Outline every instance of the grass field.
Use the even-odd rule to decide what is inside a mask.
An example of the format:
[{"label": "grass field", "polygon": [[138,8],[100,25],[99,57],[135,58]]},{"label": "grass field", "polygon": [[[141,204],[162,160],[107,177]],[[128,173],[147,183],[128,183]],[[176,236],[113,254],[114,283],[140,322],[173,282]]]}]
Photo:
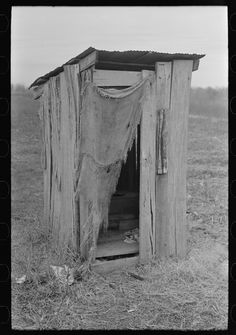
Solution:
[{"label": "grass field", "polygon": [[[129,276],[126,271],[118,271],[102,276],[93,273],[82,281],[67,287],[61,287],[49,271],[49,264],[55,264],[55,256],[50,247],[50,239],[42,221],[43,205],[43,182],[40,155],[41,150],[40,125],[37,114],[38,102],[32,100],[31,96],[23,93],[19,94],[14,93],[12,97],[11,119],[12,123],[12,328],[17,329],[193,329],[226,329],[228,322],[228,271],[227,267],[228,251],[228,200],[227,121],[226,114],[214,114],[214,109],[208,109],[205,116],[203,110],[189,117],[187,197],[187,216],[189,227],[188,256],[184,261],[169,260],[164,262],[154,261],[147,265],[140,265],[132,270],[146,278],[142,282]],[[31,279],[20,285],[15,282],[15,278],[25,274]]]}]

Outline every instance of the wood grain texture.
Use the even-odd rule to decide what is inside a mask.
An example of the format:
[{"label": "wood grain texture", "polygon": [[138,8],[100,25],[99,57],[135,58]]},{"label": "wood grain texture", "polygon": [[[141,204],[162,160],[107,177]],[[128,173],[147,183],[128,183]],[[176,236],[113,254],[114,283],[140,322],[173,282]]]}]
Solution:
[{"label": "wood grain texture", "polygon": [[[186,254],[187,235],[186,226],[186,181],[187,159],[187,141],[188,123],[189,101],[193,60],[175,60],[173,63],[172,76],[171,95],[170,112],[171,110],[169,129],[168,166],[168,186],[169,218],[169,226],[172,233],[168,235],[173,239],[169,242],[175,246],[171,251],[179,258],[183,258]],[[174,233],[174,241],[173,238],[173,231]]]},{"label": "wood grain texture", "polygon": [[44,84],[41,85],[32,87],[30,89],[31,93],[32,91],[33,97],[35,100],[41,97],[43,93],[44,89]]},{"label": "wood grain texture", "polygon": [[60,246],[67,246],[71,244],[72,233],[71,235],[73,221],[72,208],[72,196],[71,192],[72,186],[72,173],[71,150],[72,143],[71,140],[70,117],[70,110],[68,92],[68,86],[64,70],[64,72],[60,74],[61,88],[61,145],[60,149],[61,157],[61,205],[60,222],[59,226],[54,230],[56,235],[56,230],[59,237],[59,242]]},{"label": "wood grain texture", "polygon": [[96,85],[105,87],[106,86],[131,86],[133,85],[141,79],[141,72],[131,71],[121,71],[103,70],[95,69],[93,73],[93,81]]},{"label": "wood grain texture", "polygon": [[83,58],[79,61],[80,67],[80,71],[82,71],[90,67],[95,64],[97,56],[97,52],[95,49],[95,51],[91,53],[87,56]]},{"label": "wood grain texture", "polygon": [[78,212],[79,205],[78,200],[76,197],[76,190],[77,172],[79,152],[80,144],[78,128],[80,124],[80,84],[78,78],[80,71],[80,64],[75,64],[68,66],[64,67],[69,107],[67,114],[68,118],[67,129],[67,133],[68,145],[67,149],[69,154],[67,164],[68,162],[67,169],[69,169],[69,173],[70,177],[68,181],[70,186],[69,191],[70,201],[70,205],[68,202],[71,218],[71,232],[70,230],[71,238],[71,244],[74,250],[79,250],[77,245],[79,230],[79,210]]},{"label": "wood grain texture", "polygon": [[193,64],[192,71],[194,71],[198,70],[200,62],[200,59],[197,59],[193,61]]},{"label": "wood grain texture", "polygon": [[[149,92],[149,95],[145,101],[142,115],[141,124],[140,161],[140,193],[139,218],[140,240],[140,261],[148,261],[154,255],[155,247],[155,218],[156,214],[155,205],[155,175],[156,153],[156,145],[155,141],[156,125],[155,96],[155,85],[150,84],[151,88]],[[142,74],[143,78],[153,73],[143,69]]]},{"label": "wood grain texture", "polygon": [[160,63],[156,64],[158,100],[157,104],[157,108],[169,108],[169,112],[167,116],[167,145],[168,171],[166,175],[156,175],[156,207],[157,213],[156,246],[156,254],[161,258],[168,256],[184,257],[186,253],[186,243],[187,239],[186,230],[186,178],[187,132],[187,128],[189,101],[190,87],[192,68],[192,61],[182,61],[178,60],[172,62],[172,76],[170,85],[170,74],[171,72],[170,65],[165,65],[166,70],[163,71]]},{"label": "wood grain texture", "polygon": [[[155,254],[160,257],[166,256],[170,253],[172,253],[171,250],[172,245],[169,244],[169,238],[170,238],[169,234],[173,234],[173,232],[169,230],[169,222],[168,183],[168,172],[166,174],[156,175],[156,247]],[[171,76],[172,64],[171,62],[157,62],[156,65],[156,109],[157,113],[161,108],[166,109],[167,142],[167,158],[168,160],[169,143],[169,139],[170,112],[169,110],[170,104]],[[168,170],[173,167],[170,167],[168,161]],[[155,139],[158,141],[158,137]],[[158,143],[157,146],[158,149]]]},{"label": "wood grain texture", "polygon": [[44,97],[43,96],[44,101],[43,106],[43,117],[44,137],[43,135],[44,141],[44,158],[45,162],[44,167],[44,222],[46,225],[50,225],[50,213],[51,191],[51,126],[49,104],[49,91],[48,82],[45,86]]},{"label": "wood grain texture", "polygon": [[[51,130],[51,157],[52,161],[51,176],[52,183],[51,190],[50,215],[50,219],[51,225],[53,229],[53,235],[56,227],[58,227],[60,215],[60,176],[61,172],[60,167],[60,163],[59,162],[61,158],[60,151],[60,145],[59,138],[60,126],[59,122],[58,114],[60,114],[60,108],[58,103],[61,98],[57,96],[56,91],[57,80],[58,78],[54,77],[50,78],[48,82],[50,94],[50,108]],[[58,237],[54,235],[53,238]]]},{"label": "wood grain texture", "polygon": [[113,231],[115,232],[113,232],[109,234],[113,236],[109,236],[98,239],[98,243],[96,253],[96,258],[103,257],[118,255],[123,255],[127,254],[138,253],[139,251],[139,247],[138,242],[130,243],[123,242],[125,238],[124,233]]},{"label": "wood grain texture", "polygon": [[77,65],[64,66],[64,70],[59,76],[50,78],[48,82],[48,98],[44,97],[48,102],[47,111],[44,115],[48,118],[45,122],[45,128],[47,132],[46,141],[48,142],[47,157],[47,175],[45,179],[45,201],[47,204],[45,212],[45,216],[52,229],[52,233],[55,243],[63,249],[65,247],[70,247],[76,250],[77,246],[77,228],[78,222],[75,201],[75,189],[74,185],[75,173],[75,164],[76,136],[77,122],[78,104],[75,83],[77,78],[76,75],[76,69]]},{"label": "wood grain texture", "polygon": [[[77,207],[79,212],[78,217],[79,235],[77,238],[77,247],[80,254],[82,258],[88,260],[89,252],[92,246],[94,232],[92,230],[91,220],[89,220],[90,215],[89,210],[89,200],[86,196],[86,192],[80,192],[78,198],[76,202],[76,209]],[[84,60],[82,59],[79,64],[80,68],[80,72],[79,76],[80,80],[80,87],[77,89],[80,94],[80,99],[79,108],[81,113],[82,105],[84,85],[88,82],[93,82],[93,75],[94,67],[84,67]],[[77,141],[78,142],[77,155],[76,161],[81,163],[80,169],[77,165],[77,171],[79,171],[79,175],[83,175],[84,173],[83,169],[85,168],[83,160],[80,155],[81,127],[81,122],[79,122]],[[96,58],[96,53],[92,53],[94,54],[91,59]],[[91,63],[94,64],[96,59]],[[77,179],[80,177],[78,175]]]}]

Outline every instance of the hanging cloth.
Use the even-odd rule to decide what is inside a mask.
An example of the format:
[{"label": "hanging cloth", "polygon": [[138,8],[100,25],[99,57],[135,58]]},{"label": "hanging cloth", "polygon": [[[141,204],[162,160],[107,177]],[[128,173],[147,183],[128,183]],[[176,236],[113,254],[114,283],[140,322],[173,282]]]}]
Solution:
[{"label": "hanging cloth", "polygon": [[122,163],[126,161],[128,150],[131,149],[136,132],[137,125],[140,123],[143,105],[151,84],[150,78],[145,78],[132,87],[122,90],[107,90],[99,88],[94,83],[87,83],[83,90],[82,101],[82,107],[80,115],[81,129],[80,140],[78,181],[76,193],[80,203],[80,238],[81,254],[86,258],[93,258],[95,252],[98,235],[101,228],[106,230],[108,226],[108,214],[111,197],[115,191],[121,169]]}]

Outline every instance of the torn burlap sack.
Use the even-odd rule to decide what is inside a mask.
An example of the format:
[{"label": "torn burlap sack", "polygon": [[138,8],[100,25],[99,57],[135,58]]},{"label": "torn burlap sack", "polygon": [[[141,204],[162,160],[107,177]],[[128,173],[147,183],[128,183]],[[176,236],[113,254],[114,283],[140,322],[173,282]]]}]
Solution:
[{"label": "torn burlap sack", "polygon": [[82,107],[80,115],[81,129],[79,155],[79,165],[77,191],[77,198],[80,205],[80,247],[82,256],[93,258],[95,252],[97,240],[100,228],[107,229],[108,225],[108,214],[111,197],[115,191],[120,173],[122,162],[126,161],[128,150],[131,149],[136,133],[137,126],[140,122],[144,102],[149,93],[151,83],[149,77],[139,82],[135,85],[127,89],[121,90],[107,90],[99,88],[94,83],[88,83],[83,92],[82,103]]}]

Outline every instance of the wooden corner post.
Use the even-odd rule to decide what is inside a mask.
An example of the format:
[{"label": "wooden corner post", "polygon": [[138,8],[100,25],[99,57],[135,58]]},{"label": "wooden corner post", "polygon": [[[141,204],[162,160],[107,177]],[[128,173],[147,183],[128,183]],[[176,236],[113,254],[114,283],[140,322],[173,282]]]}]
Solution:
[{"label": "wooden corner post", "polygon": [[155,254],[161,258],[168,256],[175,256],[182,259],[186,254],[187,237],[186,222],[186,177],[187,155],[187,141],[188,121],[189,99],[191,79],[193,64],[193,60],[175,60],[172,62],[165,63],[161,62],[156,63],[157,97],[157,103],[156,107],[157,111],[163,108],[167,109],[166,113],[167,133],[167,174],[156,175],[156,247]]},{"label": "wooden corner post", "polygon": [[[139,219],[140,241],[139,243],[140,247],[139,252],[140,262],[147,261],[153,256],[155,250],[155,212],[156,214],[155,205],[155,175],[156,153],[156,143],[155,139],[156,125],[156,118],[153,87],[151,89],[150,95],[146,101],[145,104],[142,115],[140,131],[141,129],[140,144],[140,188],[139,211]],[[142,70],[142,78],[146,77],[153,73],[153,71]]]},{"label": "wooden corner post", "polygon": [[[168,184],[168,172],[165,174],[158,175],[156,169],[156,175],[155,177],[156,183],[156,247],[155,254],[160,257],[166,256],[169,253],[171,253],[169,242],[169,235],[172,231],[169,231],[169,223]],[[156,114],[161,108],[166,110],[167,143],[167,154],[169,151],[169,137],[170,131],[169,127],[170,123],[170,98],[171,82],[172,62],[157,62],[156,65]],[[170,169],[168,156],[167,159],[167,172]],[[156,141],[158,141],[158,137],[156,136]]]}]

